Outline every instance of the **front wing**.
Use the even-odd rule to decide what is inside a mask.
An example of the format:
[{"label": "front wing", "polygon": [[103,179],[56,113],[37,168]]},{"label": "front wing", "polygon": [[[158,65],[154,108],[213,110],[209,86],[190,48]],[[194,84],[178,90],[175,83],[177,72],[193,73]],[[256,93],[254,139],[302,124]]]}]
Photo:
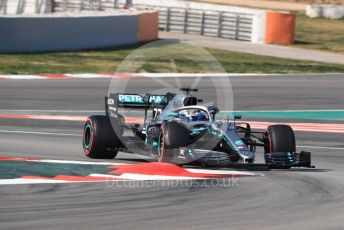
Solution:
[{"label": "front wing", "polygon": [[174,157],[173,162],[179,164],[195,164],[214,167],[214,166],[225,167],[239,167],[237,166],[245,167],[260,166],[264,166],[270,169],[278,169],[296,167],[314,168],[311,163],[311,153],[309,152],[302,151],[299,153],[294,152],[294,153],[281,152],[273,153],[265,153],[264,156],[265,163],[261,164],[252,163],[248,162],[233,162],[227,153],[223,152],[216,151],[212,151],[200,149],[196,149],[180,148]]}]

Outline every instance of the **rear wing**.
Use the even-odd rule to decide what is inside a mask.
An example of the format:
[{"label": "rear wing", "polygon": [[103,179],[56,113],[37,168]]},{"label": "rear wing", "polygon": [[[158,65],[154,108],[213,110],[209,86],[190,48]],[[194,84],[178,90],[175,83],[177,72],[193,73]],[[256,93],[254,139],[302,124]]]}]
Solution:
[{"label": "rear wing", "polygon": [[118,114],[118,108],[137,109],[145,110],[145,115],[149,109],[164,109],[175,96],[175,94],[169,93],[162,95],[147,94],[144,96],[137,94],[115,93],[111,93],[109,97],[105,97],[105,106],[107,116],[111,112]]},{"label": "rear wing", "polygon": [[164,95],[159,95],[147,94],[144,96],[142,96],[138,94],[126,94],[116,93],[114,94],[110,94],[110,97],[106,97],[106,99],[107,105],[112,106],[118,108],[126,108],[139,109],[143,109],[147,108],[148,109],[152,107],[157,107],[162,108],[166,107],[171,100],[172,100],[175,95],[175,94],[168,93]]}]

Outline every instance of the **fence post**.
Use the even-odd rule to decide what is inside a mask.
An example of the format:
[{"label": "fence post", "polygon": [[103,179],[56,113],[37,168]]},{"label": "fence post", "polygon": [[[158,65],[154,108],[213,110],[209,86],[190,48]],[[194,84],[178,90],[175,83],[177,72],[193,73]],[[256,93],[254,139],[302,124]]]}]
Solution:
[{"label": "fence post", "polygon": [[184,18],[184,34],[188,33],[187,32],[187,28],[188,24],[187,26],[188,22],[188,9],[185,9]]},{"label": "fence post", "polygon": [[79,11],[83,11],[84,7],[84,0],[80,0],[80,6]]},{"label": "fence post", "polygon": [[89,0],[89,9],[87,10],[93,11],[94,5],[92,0]]},{"label": "fence post", "polygon": [[237,12],[236,17],[236,21],[235,25],[236,23],[235,28],[235,40],[238,40],[239,36],[239,28],[240,20],[240,16]]},{"label": "fence post", "polygon": [[25,9],[25,0],[19,0],[18,3],[17,7],[16,14],[23,14]]},{"label": "fence post", "polygon": [[7,0],[0,0],[0,12],[4,14],[7,14]]},{"label": "fence post", "polygon": [[168,8],[167,7],[166,20],[166,31],[170,31],[170,10],[172,9]]},{"label": "fence post", "polygon": [[63,0],[63,12],[67,11],[67,0]]},{"label": "fence post", "polygon": [[103,9],[102,4],[102,0],[99,0],[99,2],[98,11],[102,11],[102,7]]},{"label": "fence post", "polygon": [[40,3],[39,5],[39,0],[35,0],[35,12],[36,14],[39,13],[39,10],[40,6],[39,8]]},{"label": "fence post", "polygon": [[218,27],[218,37],[221,37],[222,35],[222,31],[223,17],[223,12],[219,12]]},{"label": "fence post", "polygon": [[45,13],[42,9],[47,7],[47,1],[49,0],[35,0],[35,12],[36,14]]},{"label": "fence post", "polygon": [[205,13],[206,12],[202,11],[201,24],[201,35],[204,35],[204,31],[205,21]]}]

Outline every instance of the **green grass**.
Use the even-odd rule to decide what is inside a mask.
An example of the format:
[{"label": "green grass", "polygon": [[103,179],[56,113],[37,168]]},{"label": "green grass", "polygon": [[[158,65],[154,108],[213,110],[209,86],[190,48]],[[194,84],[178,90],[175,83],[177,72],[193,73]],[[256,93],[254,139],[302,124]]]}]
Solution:
[{"label": "green grass", "polygon": [[[206,53],[202,49],[187,45],[170,45],[162,47],[147,48],[132,57],[130,62],[125,62],[131,66],[135,66],[134,71],[125,69],[120,72],[182,72],[192,73],[209,72],[220,72],[216,60],[221,64],[226,72],[233,73],[311,73],[334,72],[344,72],[344,65],[329,64],[316,62],[284,59],[272,57],[255,55],[211,49],[206,49]],[[107,73],[116,72],[117,68],[128,55],[133,51],[137,50],[138,46],[130,46],[115,49],[90,51],[25,54],[4,54],[0,55],[0,74],[34,74],[57,73]],[[171,67],[171,60],[176,63],[177,69]],[[211,54],[215,59],[208,57],[207,52]],[[146,62],[147,57],[152,58]]]},{"label": "green grass", "polygon": [[298,47],[311,49],[315,49],[332,52],[340,53],[344,54],[344,19],[340,20],[332,20],[321,18],[309,18],[303,13],[298,12],[294,12],[296,15],[296,42],[294,46]]}]

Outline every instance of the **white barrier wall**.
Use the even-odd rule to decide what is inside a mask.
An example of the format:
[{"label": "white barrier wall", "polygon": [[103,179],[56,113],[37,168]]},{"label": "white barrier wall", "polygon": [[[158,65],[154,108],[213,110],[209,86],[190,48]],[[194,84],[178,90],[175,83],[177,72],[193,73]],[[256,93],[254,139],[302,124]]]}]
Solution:
[{"label": "white barrier wall", "polygon": [[306,10],[306,15],[309,17],[313,18],[322,17],[334,20],[344,18],[344,5],[307,5]]},{"label": "white barrier wall", "polygon": [[253,20],[252,29],[252,33],[251,42],[256,43],[264,43],[265,39],[266,24],[267,14],[264,10],[263,12],[260,12],[254,15]]},{"label": "white barrier wall", "polygon": [[4,16],[0,17],[0,52],[4,53],[23,52],[57,51],[72,50],[76,50],[112,47],[122,45],[138,43],[138,29],[139,15],[125,15],[101,14],[95,15],[94,11],[92,15],[88,15],[68,16],[64,15],[38,16]]},{"label": "white barrier wall", "polygon": [[[266,11],[264,10],[240,7],[220,5],[203,3],[169,0],[134,0],[134,6],[139,7],[153,7],[161,12],[160,21],[167,22],[163,17],[165,13],[163,8],[174,8],[174,7],[187,10],[191,13],[187,13],[192,18],[198,17],[191,14],[194,10],[199,10],[203,11],[205,15],[210,15],[209,19],[205,19],[209,21],[210,26],[209,30],[213,30],[213,33],[209,33],[210,36],[228,37],[232,39],[245,40],[257,43],[263,43],[265,39]],[[225,31],[223,36],[220,30],[217,34],[217,28],[211,28],[213,24],[220,24],[222,19],[217,19],[216,17],[224,19],[223,15],[228,14],[236,14],[239,19],[234,21],[232,17],[228,17],[228,22],[224,21],[224,25],[220,26],[219,30],[226,28],[229,28]],[[179,22],[183,22],[184,18],[176,18],[173,22],[173,17],[169,18],[175,26]],[[118,0],[120,5],[124,4],[126,0]],[[187,22],[189,21],[185,16]],[[213,20],[210,18],[213,17]]]},{"label": "white barrier wall", "polygon": [[[153,9],[159,11],[159,26],[161,30],[204,35],[207,36],[216,36],[226,38],[242,40],[263,43],[265,34],[266,12],[265,10],[209,4],[170,0],[133,0],[134,8],[143,9]],[[126,0],[54,0],[54,11],[60,11],[104,10],[116,7],[124,7]]]},{"label": "white barrier wall", "polygon": [[16,15],[17,14],[33,14],[48,13],[52,12],[52,0],[0,0],[0,14]]},{"label": "white barrier wall", "polygon": [[[294,39],[294,32],[295,28],[290,17],[280,17],[272,14],[266,10],[227,6],[221,5],[171,0],[134,0],[134,6],[131,10],[153,9],[159,12],[159,29],[166,31],[170,31],[219,37],[239,40],[250,41],[256,43],[287,44],[293,43]],[[57,12],[82,12],[86,10],[95,12],[100,11],[104,11],[118,7],[123,8],[127,0],[36,0],[39,1],[53,1],[52,11]],[[289,12],[277,12],[281,15],[287,15]],[[273,23],[277,16],[279,23]],[[1,1],[20,1],[18,0],[0,0]],[[282,37],[289,37],[287,42]],[[29,2],[34,0],[25,0]]]}]

